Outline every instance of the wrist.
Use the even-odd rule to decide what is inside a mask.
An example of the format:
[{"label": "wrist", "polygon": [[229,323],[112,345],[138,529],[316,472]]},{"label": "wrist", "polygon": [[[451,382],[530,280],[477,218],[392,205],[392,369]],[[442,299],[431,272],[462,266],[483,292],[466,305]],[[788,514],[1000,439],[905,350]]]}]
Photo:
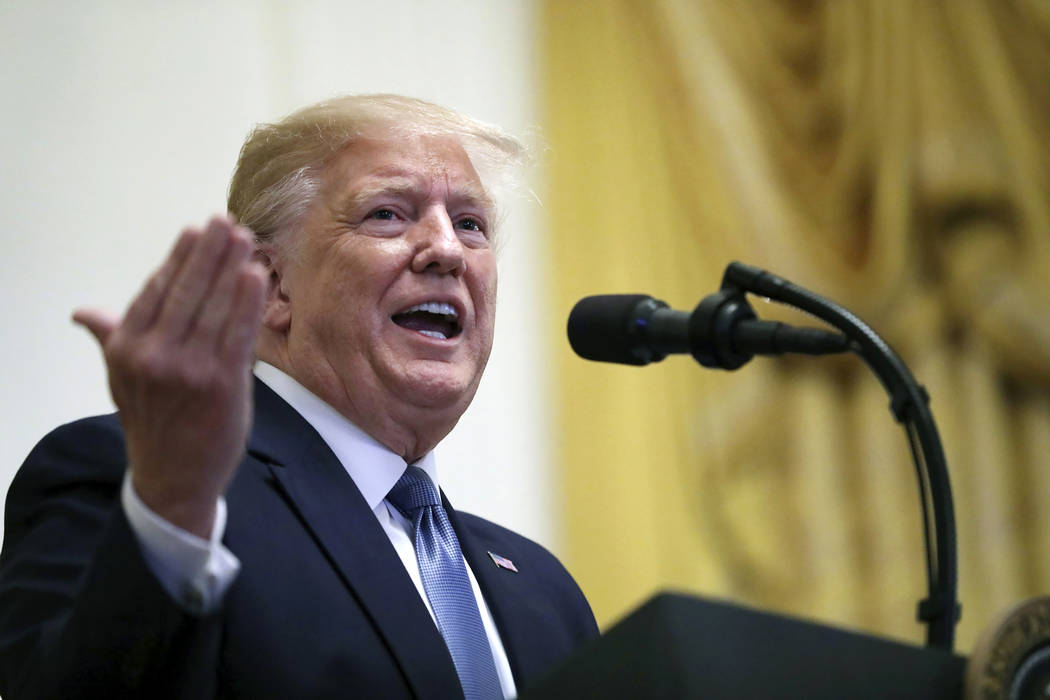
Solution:
[{"label": "wrist", "polygon": [[156,484],[142,477],[132,468],[131,477],[131,484],[135,493],[142,502],[159,517],[187,532],[206,540],[210,538],[215,523],[216,509],[219,494],[201,493],[199,488],[188,492],[181,492],[170,485]]}]

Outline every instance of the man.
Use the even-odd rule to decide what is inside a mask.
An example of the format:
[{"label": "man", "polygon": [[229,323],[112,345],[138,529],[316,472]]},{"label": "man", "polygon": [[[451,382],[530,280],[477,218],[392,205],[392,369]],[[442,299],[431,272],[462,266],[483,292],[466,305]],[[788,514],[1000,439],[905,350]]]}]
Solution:
[{"label": "man", "polygon": [[[74,314],[101,344],[119,414],[82,420],[53,431],[32,452],[9,490],[5,544],[0,560],[0,693],[9,700],[43,697],[335,697],[428,698],[513,696],[598,630],[586,602],[571,578],[548,552],[514,533],[436,501],[433,447],[452,429],[474,395],[491,347],[495,307],[494,198],[502,169],[521,155],[520,145],[495,129],[427,103],[393,96],[346,97],[307,108],[248,136],[230,187],[230,218],[214,217],[203,230],[187,229],[121,319],[90,309]],[[406,493],[431,497],[424,505],[408,503]]]}]

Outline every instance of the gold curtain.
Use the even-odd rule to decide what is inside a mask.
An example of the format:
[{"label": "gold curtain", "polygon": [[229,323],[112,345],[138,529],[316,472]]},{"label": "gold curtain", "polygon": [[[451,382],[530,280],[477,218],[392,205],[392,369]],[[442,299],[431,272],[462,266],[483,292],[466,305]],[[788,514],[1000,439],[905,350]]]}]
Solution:
[{"label": "gold curtain", "polygon": [[[959,534],[961,618],[957,648],[967,650],[996,611],[1050,588],[1050,19],[1045,0],[652,0],[544,0],[539,24],[549,173],[545,200],[553,286],[553,333],[562,336],[567,312],[581,295],[644,291],[686,309],[717,288],[725,263],[736,258],[772,270],[853,309],[891,342],[930,392],[953,480]],[[917,487],[904,433],[893,421],[881,387],[857,358],[758,360],[731,374],[705,370],[682,356],[642,369],[584,362],[565,348],[556,357],[559,439],[569,563],[605,626],[661,588],[684,589],[919,642],[924,636],[913,611],[925,585]],[[781,308],[755,301],[759,317],[799,320]]]}]

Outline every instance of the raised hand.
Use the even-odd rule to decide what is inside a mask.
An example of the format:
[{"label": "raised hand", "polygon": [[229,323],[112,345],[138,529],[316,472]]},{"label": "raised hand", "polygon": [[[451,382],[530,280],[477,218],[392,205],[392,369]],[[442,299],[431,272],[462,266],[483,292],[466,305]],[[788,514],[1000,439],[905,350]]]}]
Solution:
[{"label": "raised hand", "polygon": [[169,256],[130,305],[122,319],[97,310],[79,309],[72,318],[91,332],[101,345],[108,371],[110,389],[124,426],[132,483],[139,497],[154,511],[174,525],[205,538],[212,529],[216,499],[225,490],[244,452],[251,419],[251,368],[254,344],[260,325],[266,285],[266,270],[251,258],[254,248],[251,232],[225,217],[214,217],[203,230],[188,227],[181,234]]}]

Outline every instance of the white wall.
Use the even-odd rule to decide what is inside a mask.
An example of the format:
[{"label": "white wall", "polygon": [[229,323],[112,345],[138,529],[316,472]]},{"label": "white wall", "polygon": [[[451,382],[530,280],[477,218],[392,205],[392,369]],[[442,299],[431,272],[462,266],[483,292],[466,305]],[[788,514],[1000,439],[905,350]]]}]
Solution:
[{"label": "white wall", "polygon": [[[5,490],[28,450],[48,429],[80,416],[112,410],[100,356],[91,337],[68,320],[73,309],[84,304],[121,310],[149,271],[162,259],[179,228],[223,209],[225,190],[241,141],[254,122],[273,119],[305,103],[343,92],[398,92],[433,100],[520,133],[536,123],[530,39],[532,18],[527,0],[320,0],[227,2],[139,0],[6,1],[0,4],[0,236],[0,282],[5,320],[0,331],[0,384],[4,392],[0,422],[0,492]],[[543,407],[545,402],[537,286],[541,280],[537,212],[520,205],[506,222],[496,344],[485,380],[472,408],[438,451],[444,485],[456,506],[488,517],[556,546]]]}]

